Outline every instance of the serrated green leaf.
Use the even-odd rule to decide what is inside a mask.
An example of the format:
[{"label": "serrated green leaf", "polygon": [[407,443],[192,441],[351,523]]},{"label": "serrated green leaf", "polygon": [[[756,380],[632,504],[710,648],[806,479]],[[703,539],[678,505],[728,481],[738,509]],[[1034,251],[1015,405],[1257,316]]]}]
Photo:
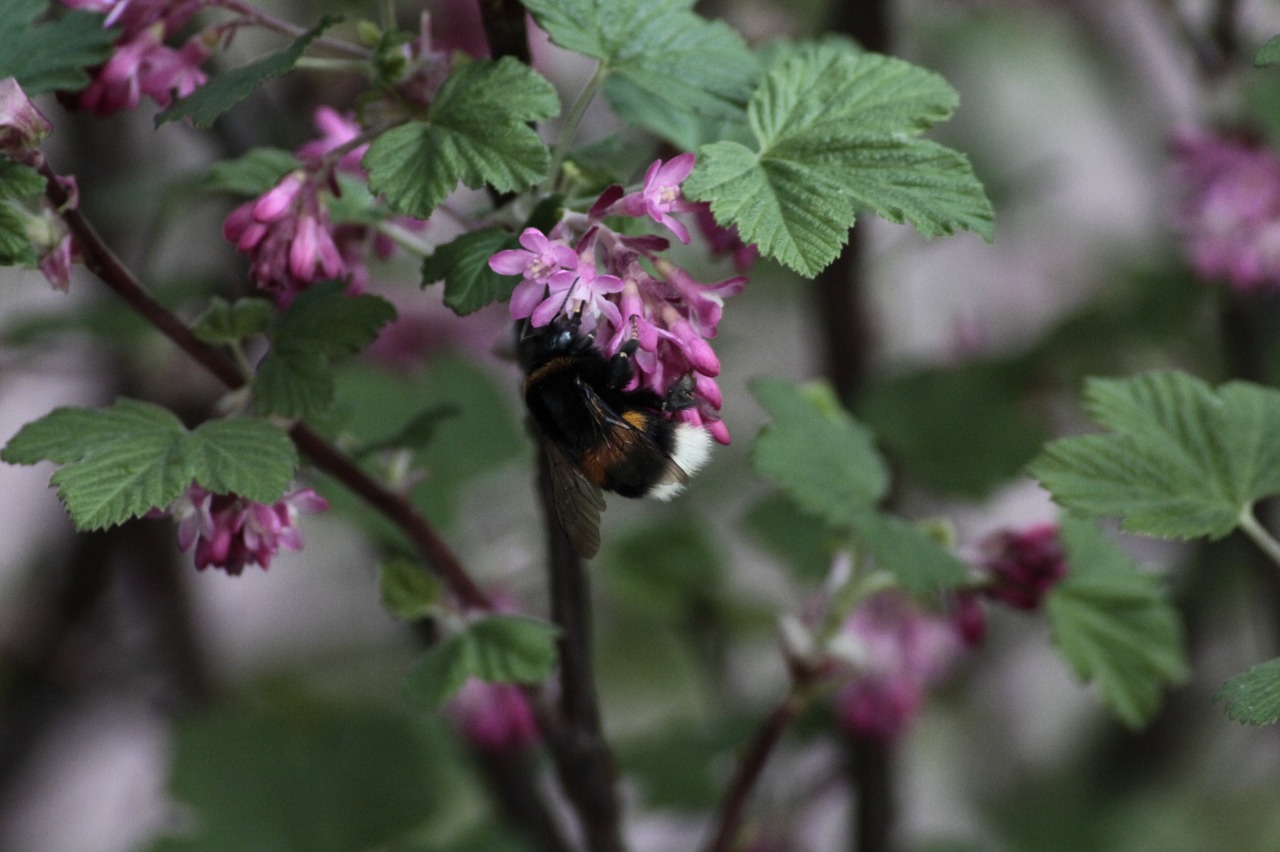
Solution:
[{"label": "serrated green leaf", "polygon": [[40,195],[44,191],[46,183],[45,178],[36,170],[28,166],[5,159],[0,158],[0,199],[24,199]]},{"label": "serrated green leaf", "polygon": [[1092,417],[1110,432],[1063,439],[1051,443],[1029,469],[1062,505],[1087,517],[1118,516],[1127,531],[1155,536],[1184,538],[1227,535],[1256,499],[1280,493],[1280,391],[1242,382],[1224,384],[1216,392],[1200,380],[1178,372],[1154,372],[1127,379],[1091,379],[1085,387],[1085,404]]},{"label": "serrated green leaf", "polygon": [[696,129],[695,117],[742,122],[744,105],[757,76],[759,67],[740,36],[722,22],[711,22],[691,12],[692,0],[529,0],[524,4],[555,44],[600,60],[605,79],[604,92],[614,110],[627,122],[650,130],[688,151],[705,137]]},{"label": "serrated green leaf", "polygon": [[717,222],[736,225],[744,241],[759,245],[761,252],[808,276],[815,275],[840,253],[859,208],[868,207],[891,221],[912,223],[925,237],[971,229],[990,240],[994,213],[965,156],[915,136],[952,113],[957,95],[941,77],[907,62],[857,50],[851,44],[829,41],[793,49],[795,54],[771,68],[748,104],[748,117],[757,146],[756,151],[736,142],[720,142],[700,148],[697,166],[681,188],[689,198],[710,202]]},{"label": "serrated green leaf", "polygon": [[0,79],[14,76],[29,97],[56,90],[79,91],[90,79],[85,69],[101,65],[109,58],[118,30],[103,29],[103,16],[79,11],[66,11],[56,19],[34,22],[49,9],[46,0],[5,0],[0,6],[0,31],[4,36],[0,41]]},{"label": "serrated green leaf", "polygon": [[439,581],[419,564],[401,559],[384,561],[379,568],[379,592],[383,607],[397,618],[408,621],[418,620],[435,613],[442,595]]},{"label": "serrated green leaf", "polygon": [[743,524],[749,535],[767,551],[788,563],[795,571],[796,579],[807,584],[819,584],[829,575],[834,554],[847,544],[848,531],[841,531],[812,515],[802,512],[783,494],[775,492],[753,504],[743,519]]},{"label": "serrated green leaf", "polygon": [[205,342],[215,344],[239,342],[249,335],[264,333],[269,326],[275,311],[268,300],[254,297],[240,299],[231,304],[220,297],[212,297],[207,311],[197,320],[192,329],[195,336]]},{"label": "serrated green leaf", "polygon": [[855,519],[853,525],[858,540],[874,557],[877,567],[892,573],[909,592],[920,597],[936,593],[941,589],[959,587],[968,581],[967,566],[919,525],[902,517],[878,512],[865,512]]},{"label": "serrated green leaf", "polygon": [[414,665],[405,682],[404,693],[406,700],[415,707],[434,712],[439,710],[465,683],[468,678],[474,675],[476,669],[475,646],[470,634],[464,631],[445,638],[427,650]]},{"label": "serrated green leaf", "polygon": [[1061,521],[1061,536],[1070,569],[1066,577],[1047,595],[1046,603],[1054,644],[1079,678],[1096,683],[1104,703],[1129,727],[1140,727],[1156,712],[1164,689],[1186,678],[1187,672],[1181,625],[1176,609],[1167,600],[1154,577],[1141,571],[1119,547],[1107,539],[1092,523],[1067,517]]},{"label": "serrated green leaf", "polygon": [[238,158],[221,161],[212,165],[202,180],[202,186],[209,190],[230,192],[247,196],[261,195],[273,187],[290,171],[300,168],[301,164],[293,154],[286,150],[268,147],[260,147],[252,150]]},{"label": "serrated green leaf", "polygon": [[38,258],[26,228],[26,222],[20,213],[5,204],[0,203],[0,266],[20,265],[30,267],[37,265]]},{"label": "serrated green leaf", "polygon": [[560,631],[556,626],[540,619],[518,615],[494,615],[474,621],[467,630],[474,644],[475,676],[488,682],[529,683],[543,680],[551,674],[557,659],[556,640]]},{"label": "serrated green leaf", "polygon": [[1225,703],[1226,711],[1231,718],[1244,724],[1255,725],[1270,725],[1280,719],[1280,658],[1276,658],[1252,667],[1246,671],[1229,679],[1214,693],[1213,700]]},{"label": "serrated green leaf", "polygon": [[209,491],[216,493],[233,493],[254,501],[269,503],[278,499],[288,486],[300,463],[295,445],[282,430],[263,420],[247,417],[236,417],[204,422],[193,431],[187,449],[192,467],[192,478]]},{"label": "serrated green leaf", "polygon": [[216,493],[234,492],[265,503],[278,499],[297,467],[296,449],[283,433],[265,422],[242,418],[208,422],[189,433],[169,411],[149,403],[123,399],[106,409],[60,408],[22,428],[0,453],[0,459],[13,464],[34,464],[45,459],[63,465],[50,479],[79,530],[103,529],[169,504],[193,481]]},{"label": "serrated green leaf", "polygon": [[213,77],[187,97],[176,101],[154,117],[156,128],[167,122],[188,118],[198,127],[208,127],[222,114],[246,98],[264,81],[284,74],[292,70],[309,45],[324,31],[343,19],[335,17],[325,17],[320,23],[310,29],[283,50],[267,56],[246,65]]},{"label": "serrated green leaf", "polygon": [[1256,53],[1254,59],[1255,66],[1260,67],[1268,66],[1280,63],[1280,34],[1268,40]]},{"label": "serrated green leaf", "polygon": [[846,413],[825,385],[802,389],[779,379],[759,379],[751,384],[752,393],[772,417],[772,423],[763,428],[751,448],[752,468],[775,482],[800,508],[836,526],[845,527],[869,509],[886,493],[889,476],[874,446],[871,432]]},{"label": "serrated green leaf", "polygon": [[413,121],[387,131],[372,143],[361,163],[369,173],[369,191],[385,196],[389,205],[398,212],[426,219],[459,182],[476,189],[488,184],[501,192],[526,190],[545,177],[550,160],[549,150],[528,123],[550,118],[560,110],[553,86],[530,68],[508,56],[496,61],[482,60],[460,65],[440,89],[425,121]]},{"label": "serrated green leaf", "polygon": [[319,412],[332,401],[334,390],[332,363],[335,359],[358,352],[373,341],[381,327],[395,318],[395,308],[383,298],[369,295],[346,296],[342,282],[325,282],[310,287],[297,297],[286,311],[276,316],[267,331],[273,347],[259,364],[253,387],[254,402],[260,411],[290,417],[305,417]]},{"label": "serrated green leaf", "polygon": [[517,238],[502,229],[490,228],[464,234],[449,243],[439,246],[432,255],[425,258],[422,265],[422,281],[424,286],[443,280],[445,284],[444,302],[459,315],[467,315],[494,302],[508,299],[520,276],[506,276],[495,273],[488,267],[488,259],[497,251],[518,247]]}]

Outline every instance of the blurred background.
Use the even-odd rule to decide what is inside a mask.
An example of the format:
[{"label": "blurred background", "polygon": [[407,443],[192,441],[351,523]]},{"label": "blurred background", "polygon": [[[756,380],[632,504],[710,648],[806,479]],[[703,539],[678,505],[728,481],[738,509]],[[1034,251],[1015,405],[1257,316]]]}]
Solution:
[{"label": "blurred background", "polygon": [[[1237,376],[1270,383],[1279,364],[1277,299],[1195,280],[1178,237],[1169,139],[1180,126],[1241,128],[1269,140],[1280,71],[1252,68],[1253,52],[1280,29],[1280,4],[1266,0],[906,0],[781,2],[720,0],[699,5],[757,42],[837,31],[941,73],[961,93],[957,115],[931,135],[970,156],[998,211],[994,245],[967,234],[925,242],[909,228],[862,218],[847,258],[816,283],[760,262],[719,326],[726,422],[733,437],[674,506],[611,500],[593,576],[602,713],[624,773],[629,838],[636,850],[696,849],[741,744],[788,683],[775,622],[816,595],[831,562],[817,531],[751,473],[746,452],[765,418],[746,386],[756,375],[828,379],[877,434],[897,473],[893,506],[911,518],[948,517],[964,554],[991,531],[1055,518],[1049,499],[1020,472],[1048,437],[1089,428],[1077,405],[1082,378],[1176,365],[1214,382]],[[527,849],[493,822],[481,775],[447,720],[410,712],[400,695],[419,640],[379,605],[376,572],[397,548],[334,483],[309,478],[335,509],[301,521],[307,548],[237,577],[194,571],[167,521],[138,521],[104,533],[77,535],[47,484],[50,467],[0,469],[0,849],[29,852],[154,849]],[[914,850],[1280,850],[1280,735],[1232,723],[1210,697],[1225,678],[1276,653],[1280,638],[1280,583],[1243,543],[1181,546],[1125,539],[1138,561],[1167,578],[1186,620],[1193,675],[1142,733],[1120,726],[1055,655],[1043,616],[992,610],[985,640],[938,690],[898,746],[892,774],[899,848]],[[366,355],[344,367],[332,434],[386,437],[431,404],[457,408],[410,463],[427,474],[413,495],[481,580],[545,614],[541,532],[504,307],[457,319],[442,306],[439,286],[420,290],[417,260],[399,255],[374,270],[375,290],[395,302],[402,317]],[[243,262],[220,232],[235,199],[200,189],[208,164],[265,144],[292,149],[311,137],[315,105],[349,107],[362,82],[303,70],[269,84],[205,132],[174,122],[155,130],[150,106],[100,119],[40,100],[55,129],[44,147],[58,172],[77,175],[84,212],[141,279],[184,318],[195,319],[209,295],[249,295]],[[59,404],[102,405],[122,394],[162,402],[193,422],[211,415],[221,389],[78,268],[69,294],[53,293],[37,273],[0,269],[0,440]],[[750,811],[758,848],[817,852],[855,848],[845,751],[828,707],[807,713],[771,760]],[[540,42],[534,57],[568,103],[591,70],[585,62]],[[264,9],[308,27],[325,12],[373,18],[372,3],[267,1]],[[443,2],[396,4],[407,29],[428,8],[439,31],[472,27],[474,8]],[[225,61],[236,65],[280,43],[244,32]],[[683,259],[702,281],[733,274],[694,246]],[[602,109],[588,118],[586,137],[608,134],[612,120]],[[434,223],[427,237],[447,241],[450,227]],[[458,195],[454,205],[480,207],[484,198]]]}]

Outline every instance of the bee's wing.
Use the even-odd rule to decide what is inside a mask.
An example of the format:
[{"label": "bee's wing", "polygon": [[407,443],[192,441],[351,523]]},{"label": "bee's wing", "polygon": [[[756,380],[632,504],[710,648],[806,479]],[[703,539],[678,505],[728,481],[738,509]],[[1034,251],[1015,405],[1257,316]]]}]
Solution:
[{"label": "bee's wing", "polygon": [[547,439],[544,443],[549,463],[550,477],[556,513],[561,526],[574,549],[584,559],[595,557],[600,545],[600,514],[606,507],[601,489],[586,479],[564,449]]},{"label": "bee's wing", "polygon": [[[590,412],[600,426],[612,475],[619,481],[632,486],[656,486],[688,483],[688,474],[641,429],[618,414],[589,386],[583,386],[584,394]],[[656,481],[651,481],[640,471],[651,471],[658,468],[663,472]]]}]

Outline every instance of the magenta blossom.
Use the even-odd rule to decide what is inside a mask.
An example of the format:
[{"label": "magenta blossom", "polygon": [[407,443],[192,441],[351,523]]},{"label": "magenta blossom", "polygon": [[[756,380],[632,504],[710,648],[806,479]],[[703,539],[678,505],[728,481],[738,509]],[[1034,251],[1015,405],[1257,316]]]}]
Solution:
[{"label": "magenta blossom", "polygon": [[646,215],[669,229],[684,243],[689,243],[690,237],[687,228],[669,214],[673,212],[686,212],[695,210],[697,205],[684,199],[679,186],[691,172],[695,163],[695,154],[685,152],[664,164],[659,160],[654,162],[647,171],[642,190],[625,196],[618,202],[618,206],[628,215],[637,217]]},{"label": "magenta blossom", "polygon": [[498,251],[488,260],[488,265],[495,273],[503,275],[522,275],[522,280],[512,293],[510,306],[512,319],[523,319],[531,316],[538,304],[542,302],[552,275],[560,272],[577,270],[578,254],[567,244],[558,240],[552,240],[536,228],[526,228],[518,239],[524,249]]},{"label": "magenta blossom", "polygon": [[1181,191],[1177,222],[1196,273],[1206,280],[1223,279],[1240,292],[1280,288],[1280,154],[1255,142],[1194,129],[1182,129],[1173,137],[1174,177]]},{"label": "magenta blossom", "polygon": [[853,647],[855,677],[835,696],[839,718],[845,729],[859,736],[891,740],[901,735],[918,713],[930,687],[942,680],[968,645],[953,619],[924,610],[902,591],[892,590],[876,594],[862,602],[848,617],[842,627],[843,641]]},{"label": "magenta blossom", "polygon": [[[322,105],[315,110],[313,123],[321,137],[305,143],[297,149],[297,156],[305,162],[318,164],[326,154],[357,139],[363,130],[352,114],[342,114],[330,107]],[[346,151],[338,161],[336,170],[359,177],[368,178],[359,163],[368,149],[368,144],[363,144]]]},{"label": "magenta blossom", "polygon": [[1067,574],[1068,566],[1059,538],[1057,524],[1045,523],[1018,530],[1001,530],[987,537],[980,545],[982,568],[989,574],[990,580],[982,590],[987,596],[1015,608],[1030,611],[1037,609],[1046,595]]},{"label": "magenta blossom", "polygon": [[454,717],[464,736],[474,746],[487,752],[502,753],[522,750],[537,742],[540,733],[530,703],[520,687],[509,683],[489,683],[473,677],[468,679],[459,691],[448,703],[448,712]]},{"label": "magenta blossom", "polygon": [[236,208],[224,222],[224,237],[250,258],[250,276],[259,288],[271,294],[281,307],[287,306],[302,290],[315,281],[348,277],[349,270],[336,244],[327,209],[327,189],[319,184],[314,173],[295,169],[267,193]]},{"label": "magenta blossom", "polygon": [[14,77],[0,79],[0,154],[15,162],[36,166],[40,159],[38,147],[40,142],[52,129],[51,124],[27,96]]},{"label": "magenta blossom", "polygon": [[304,544],[297,525],[299,512],[313,513],[327,510],[328,503],[311,489],[301,489],[291,492],[272,504],[259,503],[234,495],[215,495],[193,483],[166,511],[178,524],[178,541],[181,551],[194,550],[195,567],[200,571],[210,566],[224,570],[230,575],[239,575],[246,565],[256,564],[266,571],[280,547],[299,552]]}]

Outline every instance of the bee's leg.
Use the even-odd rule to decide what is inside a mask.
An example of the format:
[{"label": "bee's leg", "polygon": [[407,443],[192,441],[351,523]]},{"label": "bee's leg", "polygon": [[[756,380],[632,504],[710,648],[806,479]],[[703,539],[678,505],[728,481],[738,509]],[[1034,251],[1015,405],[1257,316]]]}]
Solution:
[{"label": "bee's leg", "polygon": [[676,411],[691,407],[694,403],[695,380],[691,371],[683,376],[669,388],[664,397],[662,407],[663,411]]},{"label": "bee's leg", "polygon": [[634,378],[634,373],[632,357],[638,346],[638,341],[632,339],[623,344],[615,355],[610,359],[609,364],[608,382],[610,387],[618,389],[626,387]]}]

